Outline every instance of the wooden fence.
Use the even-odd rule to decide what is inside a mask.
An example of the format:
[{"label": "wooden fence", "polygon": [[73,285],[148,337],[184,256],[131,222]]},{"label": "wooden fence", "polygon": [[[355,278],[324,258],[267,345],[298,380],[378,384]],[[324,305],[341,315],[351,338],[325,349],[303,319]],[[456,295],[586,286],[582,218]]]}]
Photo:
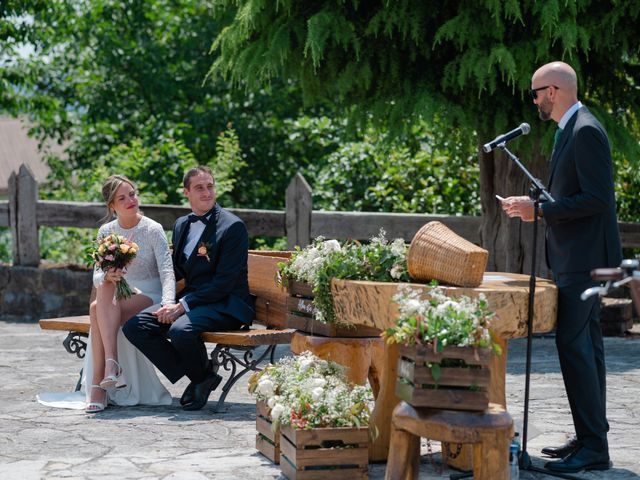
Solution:
[{"label": "wooden fence", "polygon": [[[409,241],[421,226],[432,220],[441,221],[458,234],[475,243],[480,243],[479,235],[482,217],[364,212],[330,212],[313,210],[312,191],[302,175],[297,173],[286,190],[285,210],[229,209],[244,220],[251,236],[286,237],[288,248],[307,245],[312,238],[322,235],[328,238],[350,239],[367,239],[379,233],[380,227],[386,231],[388,238],[403,238]],[[0,201],[0,226],[11,227],[14,265],[36,266],[40,260],[38,229],[42,226],[97,228],[105,213],[105,206],[100,203],[46,201],[38,199],[38,185],[29,169],[23,165],[17,174],[13,172],[9,182],[9,201]],[[169,231],[176,219],[190,211],[186,206],[142,205],[145,214],[162,224]],[[640,248],[640,224],[619,222],[624,247]]]}]

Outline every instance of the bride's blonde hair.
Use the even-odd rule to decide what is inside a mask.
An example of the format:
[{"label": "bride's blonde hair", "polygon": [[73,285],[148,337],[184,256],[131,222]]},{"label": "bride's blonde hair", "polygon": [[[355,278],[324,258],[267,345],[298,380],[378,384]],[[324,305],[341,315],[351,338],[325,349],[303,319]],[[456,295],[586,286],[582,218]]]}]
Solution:
[{"label": "bride's blonde hair", "polygon": [[104,182],[102,188],[102,195],[107,208],[107,214],[103,220],[108,220],[115,216],[115,211],[111,207],[116,195],[117,191],[123,183],[128,183],[135,190],[137,190],[136,184],[124,175],[110,175]]}]

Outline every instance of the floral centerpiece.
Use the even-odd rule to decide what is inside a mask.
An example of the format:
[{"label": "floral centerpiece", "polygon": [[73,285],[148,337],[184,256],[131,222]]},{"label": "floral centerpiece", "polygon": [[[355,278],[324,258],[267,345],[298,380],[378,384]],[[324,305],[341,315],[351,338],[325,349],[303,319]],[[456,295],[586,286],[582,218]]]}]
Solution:
[{"label": "floral centerpiece", "polygon": [[341,245],[337,240],[326,240],[322,237],[318,237],[308,246],[303,249],[297,248],[288,262],[279,263],[279,279],[281,284],[286,284],[290,280],[305,282],[312,286],[316,311],[316,319],[325,323],[335,323],[336,320],[331,293],[331,282],[332,278],[395,282],[409,282],[406,259],[407,247],[403,239],[387,240],[382,229],[379,234],[371,238],[369,243],[347,242]]},{"label": "floral centerpiece", "polygon": [[337,363],[320,359],[310,352],[305,352],[295,357],[286,357],[251,376],[249,382],[249,392],[268,406],[274,430],[283,425],[290,425],[297,429],[305,429],[335,427],[359,427],[368,426],[373,396],[370,386],[351,386],[346,380],[343,367]]},{"label": "floral centerpiece", "polygon": [[415,406],[437,408],[449,408],[465,410],[484,410],[488,403],[487,387],[490,381],[490,363],[493,354],[501,354],[501,348],[491,335],[490,322],[494,315],[489,309],[486,299],[482,293],[475,300],[463,295],[457,298],[447,296],[440,287],[433,285],[426,298],[422,299],[423,291],[400,285],[397,293],[393,298],[398,305],[399,313],[395,326],[389,328],[382,334],[388,343],[401,344],[396,387],[396,395]]},{"label": "floral centerpiece", "polygon": [[[105,272],[111,269],[125,269],[136,256],[139,249],[138,245],[130,239],[123,236],[112,233],[97,240],[96,245],[88,248],[88,254],[91,264]],[[116,285],[114,297],[114,302],[118,300],[130,298],[133,293],[125,278],[122,278]]]},{"label": "floral centerpiece", "polygon": [[489,327],[494,314],[489,308],[485,295],[480,293],[476,300],[463,295],[458,298],[447,296],[437,284],[433,284],[427,299],[422,299],[423,290],[413,289],[407,285],[399,285],[398,292],[392,299],[397,303],[399,311],[395,326],[387,329],[383,334],[388,343],[396,343],[408,346],[417,344],[431,347],[437,352],[448,346],[492,348],[496,354],[501,354],[500,347],[493,339]]},{"label": "floral centerpiece", "polygon": [[259,372],[254,373],[249,380],[249,390],[259,402],[258,410],[260,415],[265,403],[268,414],[272,421],[271,428],[277,432],[278,437],[275,443],[279,445],[279,461],[283,474],[288,478],[311,478],[306,476],[309,471],[317,478],[324,473],[323,478],[347,479],[356,478],[366,478],[368,469],[368,444],[370,436],[369,421],[373,398],[370,386],[351,386],[346,380],[344,368],[334,362],[323,360],[309,352],[305,352],[293,358],[285,358]]}]

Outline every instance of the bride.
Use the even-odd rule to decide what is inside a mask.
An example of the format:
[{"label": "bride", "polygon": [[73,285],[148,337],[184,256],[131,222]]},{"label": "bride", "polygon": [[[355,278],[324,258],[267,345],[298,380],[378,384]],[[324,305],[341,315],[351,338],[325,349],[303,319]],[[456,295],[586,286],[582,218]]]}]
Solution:
[{"label": "bride", "polygon": [[[135,184],[124,175],[112,175],[103,183],[102,193],[110,216],[115,214],[116,219],[101,226],[98,233],[98,240],[112,233],[123,236],[137,243],[139,247],[138,253],[125,271],[112,269],[105,272],[98,268],[94,268],[93,281],[96,291],[96,299],[90,305],[90,332],[83,373],[83,381],[85,389],[85,412],[92,413],[103,411],[109,403],[120,405],[169,405],[173,399],[156,375],[155,366],[123,336],[121,327],[128,319],[146,309],[155,310],[158,304],[166,305],[175,304],[175,279],[171,257],[164,231],[160,224],[142,215],[139,211],[138,197]],[[37,400],[46,405],[73,408],[73,400],[56,398],[54,394],[41,394]],[[116,286],[124,277],[134,292],[130,298],[115,301]]]}]

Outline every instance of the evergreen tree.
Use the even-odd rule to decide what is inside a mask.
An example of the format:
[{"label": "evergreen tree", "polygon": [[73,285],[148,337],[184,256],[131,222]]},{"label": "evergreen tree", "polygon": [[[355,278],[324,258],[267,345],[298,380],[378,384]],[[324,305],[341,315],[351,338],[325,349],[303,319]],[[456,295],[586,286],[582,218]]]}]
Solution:
[{"label": "evergreen tree", "polygon": [[[308,104],[330,100],[345,107],[352,106],[365,117],[382,120],[398,127],[420,116],[447,118],[451,128],[477,134],[478,146],[526,120],[532,127],[531,135],[512,144],[534,175],[545,180],[554,127],[540,122],[528,93],[532,71],[552,60],[565,60],[576,69],[579,79],[579,96],[608,128],[614,150],[635,159],[640,150],[637,141],[640,98],[640,44],[636,41],[640,3],[634,0],[607,1],[593,0],[482,0],[475,2],[404,0],[313,0],[216,0],[218,14],[231,10],[236,14],[212,44],[217,55],[209,72],[252,89],[280,78],[292,78],[299,82]],[[530,264],[530,226],[508,220],[501,212],[493,195],[525,194],[530,183],[502,153],[485,155],[479,150],[483,220],[482,243],[491,253],[489,270],[528,272]],[[545,273],[544,255],[539,253],[538,271]]]}]

